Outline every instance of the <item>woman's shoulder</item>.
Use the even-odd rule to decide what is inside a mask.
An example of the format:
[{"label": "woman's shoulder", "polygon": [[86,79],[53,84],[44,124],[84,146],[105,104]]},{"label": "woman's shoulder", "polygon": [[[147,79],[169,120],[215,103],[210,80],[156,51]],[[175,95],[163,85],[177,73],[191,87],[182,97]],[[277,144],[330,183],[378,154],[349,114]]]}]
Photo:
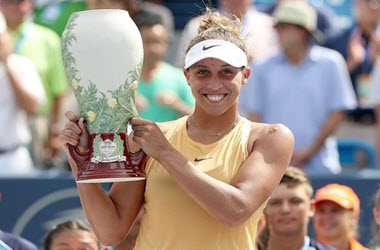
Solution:
[{"label": "woman's shoulder", "polygon": [[249,141],[249,145],[248,148],[252,151],[255,145],[262,145],[266,147],[273,147],[273,149],[280,147],[293,147],[294,142],[294,138],[292,133],[289,128],[284,125],[279,123],[273,124],[262,123],[256,122],[251,122]]}]

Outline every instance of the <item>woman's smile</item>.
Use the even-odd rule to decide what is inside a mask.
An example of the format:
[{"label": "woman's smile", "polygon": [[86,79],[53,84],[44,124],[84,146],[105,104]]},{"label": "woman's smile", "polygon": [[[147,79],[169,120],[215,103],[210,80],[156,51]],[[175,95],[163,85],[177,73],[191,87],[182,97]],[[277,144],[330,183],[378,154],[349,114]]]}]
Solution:
[{"label": "woman's smile", "polygon": [[204,94],[205,97],[212,103],[218,103],[222,101],[227,95],[228,94]]}]

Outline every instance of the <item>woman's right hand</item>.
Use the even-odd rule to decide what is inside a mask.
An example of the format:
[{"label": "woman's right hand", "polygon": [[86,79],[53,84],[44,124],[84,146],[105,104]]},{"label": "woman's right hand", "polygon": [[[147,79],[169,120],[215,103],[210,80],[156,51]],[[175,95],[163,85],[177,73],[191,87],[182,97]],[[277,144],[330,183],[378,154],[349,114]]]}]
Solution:
[{"label": "woman's right hand", "polygon": [[83,118],[78,119],[76,115],[73,112],[69,111],[65,113],[65,115],[69,121],[66,123],[65,127],[61,132],[59,136],[59,140],[62,147],[70,159],[71,157],[70,153],[68,149],[68,145],[71,145],[77,148],[80,154],[86,154],[89,149],[89,135]]}]

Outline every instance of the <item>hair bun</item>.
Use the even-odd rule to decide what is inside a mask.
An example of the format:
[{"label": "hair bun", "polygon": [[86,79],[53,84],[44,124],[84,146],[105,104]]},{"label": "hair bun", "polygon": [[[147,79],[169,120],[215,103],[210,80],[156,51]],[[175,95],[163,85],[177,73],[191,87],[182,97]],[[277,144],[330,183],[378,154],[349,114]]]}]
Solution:
[{"label": "hair bun", "polygon": [[242,31],[242,26],[240,21],[237,17],[233,15],[225,16],[220,15],[218,11],[208,8],[206,8],[206,10],[200,23],[200,25],[198,29],[198,34],[199,34],[207,30],[221,28],[233,34],[238,37],[240,37],[241,29]]}]

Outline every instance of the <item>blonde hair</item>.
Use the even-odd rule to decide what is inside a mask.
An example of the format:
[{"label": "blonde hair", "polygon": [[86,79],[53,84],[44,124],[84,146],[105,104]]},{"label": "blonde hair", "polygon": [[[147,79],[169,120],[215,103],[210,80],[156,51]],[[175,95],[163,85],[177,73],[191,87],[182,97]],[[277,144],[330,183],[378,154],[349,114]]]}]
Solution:
[{"label": "blonde hair", "polygon": [[305,173],[305,172],[298,168],[291,166],[290,165],[287,169],[280,182],[280,184],[285,184],[292,187],[294,186],[303,185],[306,193],[311,200],[313,193],[313,188],[311,184],[310,180]]},{"label": "blonde hair", "polygon": [[206,8],[206,10],[202,17],[198,31],[198,35],[190,43],[186,50],[186,53],[196,44],[205,40],[214,39],[227,41],[233,43],[241,49],[247,54],[247,48],[245,44],[245,38],[240,35],[242,29],[242,25],[240,21],[237,17],[232,15],[228,16],[222,16],[217,10]]}]

